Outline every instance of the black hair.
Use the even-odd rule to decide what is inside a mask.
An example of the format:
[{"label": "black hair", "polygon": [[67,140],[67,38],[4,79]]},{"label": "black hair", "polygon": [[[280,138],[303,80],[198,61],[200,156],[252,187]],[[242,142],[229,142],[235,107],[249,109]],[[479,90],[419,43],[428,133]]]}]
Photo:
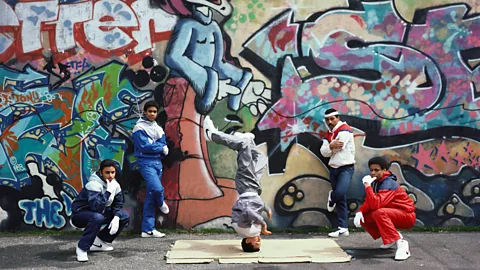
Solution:
[{"label": "black hair", "polygon": [[147,108],[154,107],[158,110],[157,111],[159,110],[159,106],[155,101],[151,100],[151,101],[146,102],[144,106],[144,110],[145,112],[149,109]]},{"label": "black hair", "polygon": [[[329,109],[325,111],[325,115],[327,115],[334,112],[336,112],[338,111],[332,108]],[[338,115],[334,116],[337,118],[340,116]]]},{"label": "black hair", "polygon": [[114,167],[116,171],[117,167],[116,169],[116,164],[114,160],[108,159],[106,159],[104,160],[100,163],[100,170],[101,172],[104,168],[109,167]]},{"label": "black hair", "polygon": [[388,163],[387,165],[387,161],[383,158],[378,156],[372,158],[368,161],[368,165],[369,167],[373,164],[379,165],[381,168],[382,169],[387,169]]},{"label": "black hair", "polygon": [[241,243],[243,251],[246,252],[257,252],[261,249],[258,248],[255,248],[252,243],[248,243],[246,242],[247,238],[243,238]]}]

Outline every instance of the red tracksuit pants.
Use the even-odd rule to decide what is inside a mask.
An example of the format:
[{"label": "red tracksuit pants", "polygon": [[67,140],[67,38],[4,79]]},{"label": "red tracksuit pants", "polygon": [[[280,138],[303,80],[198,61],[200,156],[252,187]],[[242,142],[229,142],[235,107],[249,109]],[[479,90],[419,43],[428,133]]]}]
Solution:
[{"label": "red tracksuit pants", "polygon": [[375,240],[381,237],[384,244],[388,244],[400,239],[397,228],[405,229],[409,229],[413,227],[416,221],[416,216],[415,212],[407,213],[401,210],[393,208],[382,208],[372,211],[364,215],[364,220],[365,222],[361,224],[365,229]]}]

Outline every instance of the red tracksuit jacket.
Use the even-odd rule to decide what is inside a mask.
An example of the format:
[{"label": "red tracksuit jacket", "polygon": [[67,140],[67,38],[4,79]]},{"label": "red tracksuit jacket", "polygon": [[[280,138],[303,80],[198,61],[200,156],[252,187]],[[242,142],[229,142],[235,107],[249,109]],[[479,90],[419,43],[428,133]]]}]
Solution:
[{"label": "red tracksuit jacket", "polygon": [[401,210],[407,213],[415,212],[415,207],[413,202],[404,190],[396,181],[396,176],[389,171],[386,171],[382,179],[373,181],[370,187],[366,187],[366,193],[365,202],[361,205],[360,210],[364,215],[372,211],[374,211],[380,208],[393,208]]}]

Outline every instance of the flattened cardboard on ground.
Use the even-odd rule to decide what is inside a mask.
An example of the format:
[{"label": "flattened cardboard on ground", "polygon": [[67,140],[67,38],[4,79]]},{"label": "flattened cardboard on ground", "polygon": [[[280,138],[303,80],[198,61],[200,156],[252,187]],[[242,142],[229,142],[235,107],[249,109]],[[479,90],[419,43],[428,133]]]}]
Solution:
[{"label": "flattened cardboard on ground", "polygon": [[261,251],[254,253],[246,253],[241,250],[240,240],[182,240],[176,241],[170,252],[167,255],[167,263],[195,263],[195,259],[201,263],[208,262],[208,259],[212,260],[217,260],[221,263],[279,263],[302,262],[313,262],[317,263],[330,262],[348,262],[352,258],[347,254],[331,239],[318,238],[316,239],[263,239]]},{"label": "flattened cardboard on ground", "polygon": [[[257,263],[259,262],[259,258],[257,257],[251,257],[249,258],[219,258],[218,260],[220,264],[244,264]],[[168,264],[168,261],[167,262]]]},{"label": "flattened cardboard on ground", "polygon": [[210,263],[215,261],[216,260],[212,258],[200,259],[187,259],[183,258],[185,259],[167,259],[167,263],[172,264],[197,264]]}]

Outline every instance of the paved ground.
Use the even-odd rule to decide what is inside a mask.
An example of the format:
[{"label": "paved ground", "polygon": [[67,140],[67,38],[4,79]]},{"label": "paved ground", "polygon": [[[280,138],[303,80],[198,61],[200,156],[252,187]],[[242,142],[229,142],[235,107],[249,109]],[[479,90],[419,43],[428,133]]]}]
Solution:
[{"label": "paved ground", "polygon": [[[480,269],[480,232],[462,233],[404,233],[405,239],[409,241],[412,255],[407,261],[399,262],[393,260],[395,249],[384,250],[377,249],[381,243],[372,240],[367,233],[353,233],[348,237],[339,239],[337,243],[348,253],[355,257],[350,263],[320,264],[307,263],[299,264],[258,264],[238,265],[213,263],[209,264],[179,265],[166,264],[164,256],[169,249],[171,244],[180,239],[238,239],[234,234],[171,234],[163,239],[144,239],[132,236],[121,236],[114,244],[115,250],[110,252],[96,253],[89,253],[89,262],[85,263],[76,262],[75,249],[79,236],[0,236],[0,269],[63,269],[67,268],[88,269],[136,269],[140,270],[157,269],[280,269],[346,269],[399,269],[403,270],[418,269]],[[295,238],[324,238],[324,234],[284,234],[269,237],[286,239]]]}]

